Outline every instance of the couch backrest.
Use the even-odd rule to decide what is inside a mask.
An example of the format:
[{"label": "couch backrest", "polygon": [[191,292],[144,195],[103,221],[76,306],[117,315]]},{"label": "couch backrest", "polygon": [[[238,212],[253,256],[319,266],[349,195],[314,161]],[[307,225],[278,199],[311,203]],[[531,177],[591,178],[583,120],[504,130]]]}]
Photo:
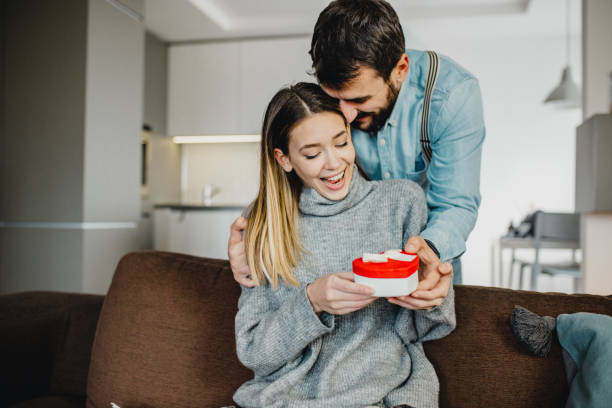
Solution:
[{"label": "couch backrest", "polygon": [[99,313],[102,306],[104,296],[54,292],[35,291],[4,295],[0,296],[0,406],[8,406],[15,402],[42,396],[51,393],[85,398],[90,355]]},{"label": "couch backrest", "polygon": [[582,311],[612,315],[612,298],[592,295],[570,295],[555,293],[542,293],[485,287],[456,285],[456,305],[457,329],[446,338],[425,344],[426,353],[436,368],[441,385],[440,406],[445,407],[539,407],[564,407],[568,392],[559,342],[555,339],[550,354],[545,358],[534,357],[525,353],[513,336],[510,326],[510,318],[514,305],[520,305],[540,315],[556,316],[560,314]]},{"label": "couch backrest", "polygon": [[240,288],[234,281],[227,261],[199,258],[186,255],[153,251],[131,253],[123,257],[119,263],[101,312],[92,352],[87,391],[87,407],[109,407],[112,401],[123,408],[138,407],[210,407],[231,404],[233,392],[253,374],[239,363],[236,356],[233,328]]},{"label": "couch backrest", "polygon": [[[239,385],[252,377],[252,373],[240,365],[235,354],[234,321],[240,289],[234,281],[227,261],[216,260],[156,251],[130,253],[120,261],[100,316],[91,358],[87,393],[88,407],[107,407],[113,401],[123,408],[144,407],[216,407],[232,404],[232,395]],[[457,329],[446,338],[425,344],[426,352],[433,363],[441,381],[441,407],[562,407],[569,389],[566,385],[558,342],[546,359],[529,356],[523,352],[513,337],[509,325],[509,318],[514,304],[520,304],[537,313],[552,315],[582,311],[612,314],[612,299],[598,296],[549,294],[457,285],[456,290]]]}]

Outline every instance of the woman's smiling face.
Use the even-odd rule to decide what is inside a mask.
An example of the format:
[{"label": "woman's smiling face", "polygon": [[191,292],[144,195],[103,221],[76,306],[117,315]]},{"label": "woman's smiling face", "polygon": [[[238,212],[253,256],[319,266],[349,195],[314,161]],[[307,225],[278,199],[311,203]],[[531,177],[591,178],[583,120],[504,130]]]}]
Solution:
[{"label": "woman's smiling face", "polygon": [[355,151],[353,146],[349,129],[342,116],[333,112],[321,112],[309,116],[298,123],[290,132],[287,156],[279,148],[275,149],[275,158],[286,172],[294,170],[305,186],[313,188],[322,196],[330,200],[339,201],[347,195],[352,176],[355,159]]}]

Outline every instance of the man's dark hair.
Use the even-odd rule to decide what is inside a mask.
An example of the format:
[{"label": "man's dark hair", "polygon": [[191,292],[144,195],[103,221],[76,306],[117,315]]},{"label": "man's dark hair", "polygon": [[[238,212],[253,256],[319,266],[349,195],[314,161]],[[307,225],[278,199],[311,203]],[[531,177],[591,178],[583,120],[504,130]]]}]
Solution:
[{"label": "man's dark hair", "polygon": [[393,69],[405,50],[405,41],[402,29],[397,15],[389,3],[383,0],[334,0],[320,14],[314,29],[310,51],[315,75],[321,84],[333,89],[341,89],[357,76],[358,70],[362,65],[375,69],[384,80],[388,80]]}]

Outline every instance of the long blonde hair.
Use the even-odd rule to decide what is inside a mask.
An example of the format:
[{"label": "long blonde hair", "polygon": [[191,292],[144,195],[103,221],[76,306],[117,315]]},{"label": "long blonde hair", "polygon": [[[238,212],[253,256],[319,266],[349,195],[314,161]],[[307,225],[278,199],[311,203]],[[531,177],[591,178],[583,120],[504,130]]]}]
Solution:
[{"label": "long blonde hair", "polygon": [[299,198],[303,183],[294,172],[286,173],[274,158],[274,149],[278,148],[287,156],[290,133],[299,122],[313,114],[329,111],[337,113],[344,119],[337,100],[329,96],[316,84],[302,82],[290,87],[284,88],[277,92],[270,102],[266,110],[262,130],[259,192],[251,207],[244,238],[247,261],[256,285],[268,282],[272,288],[278,287],[280,281],[293,286],[300,285],[292,273],[303,252],[298,233],[299,209]]}]

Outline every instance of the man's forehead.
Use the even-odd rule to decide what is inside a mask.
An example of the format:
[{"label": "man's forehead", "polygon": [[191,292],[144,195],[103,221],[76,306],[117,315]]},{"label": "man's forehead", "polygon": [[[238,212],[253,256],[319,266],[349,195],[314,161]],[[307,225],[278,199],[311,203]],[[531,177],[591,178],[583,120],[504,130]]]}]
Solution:
[{"label": "man's forehead", "polygon": [[383,80],[376,70],[368,67],[360,67],[358,73],[358,75],[340,89],[333,89],[321,84],[324,91],[329,95],[338,99],[349,100],[370,96],[377,91],[380,84]]}]

